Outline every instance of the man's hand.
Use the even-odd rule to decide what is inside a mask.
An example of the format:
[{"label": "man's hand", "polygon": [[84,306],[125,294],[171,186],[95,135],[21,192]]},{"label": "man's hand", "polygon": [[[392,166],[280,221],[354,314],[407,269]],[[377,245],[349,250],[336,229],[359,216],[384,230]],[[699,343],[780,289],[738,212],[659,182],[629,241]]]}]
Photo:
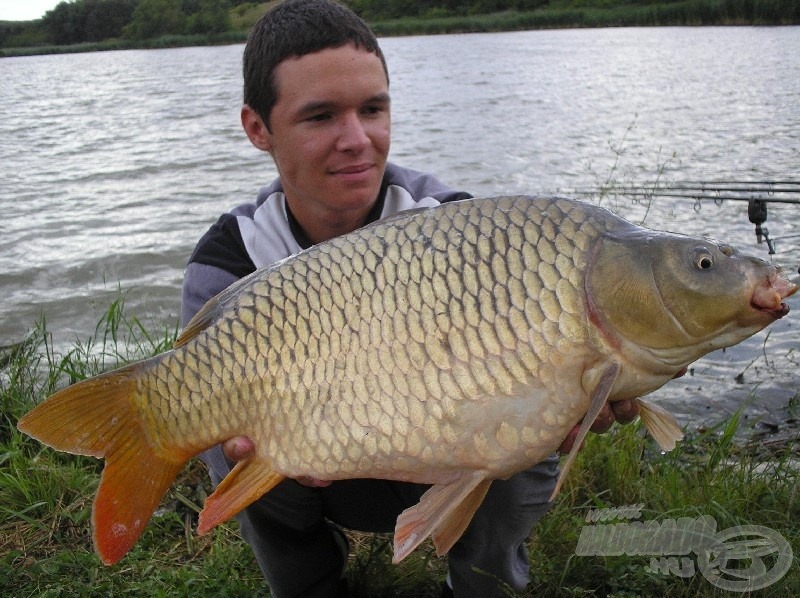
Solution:
[{"label": "man's hand", "polygon": [[[225,457],[230,461],[242,461],[252,456],[255,452],[255,448],[254,444],[250,438],[243,436],[238,436],[229,439],[223,443],[222,450]],[[301,477],[296,480],[299,484],[310,487],[325,487],[331,485],[330,481],[319,480],[315,478]]]},{"label": "man's hand", "polygon": [[247,437],[243,436],[238,436],[229,439],[223,443],[222,448],[224,456],[230,461],[234,461],[236,462],[247,459],[253,455],[255,451],[254,443]]},{"label": "man's hand", "polygon": [[[597,433],[604,433],[612,426],[615,421],[624,424],[632,422],[639,414],[639,403],[635,400],[622,400],[611,403],[606,403],[601,410],[593,425],[591,426],[590,431]],[[558,452],[564,454],[568,453],[572,450],[581,423],[575,425],[560,446]]]}]

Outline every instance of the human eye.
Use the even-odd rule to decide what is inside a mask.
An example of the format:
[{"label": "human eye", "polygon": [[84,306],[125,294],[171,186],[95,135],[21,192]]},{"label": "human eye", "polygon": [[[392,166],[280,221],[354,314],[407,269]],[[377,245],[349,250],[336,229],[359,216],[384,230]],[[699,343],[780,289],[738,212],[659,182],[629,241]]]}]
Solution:
[{"label": "human eye", "polygon": [[330,112],[323,112],[313,113],[306,117],[306,122],[324,122],[329,120],[333,117]]},{"label": "human eye", "polygon": [[361,111],[363,115],[370,117],[375,117],[380,116],[387,111],[387,106],[379,103],[369,104],[363,107]]}]

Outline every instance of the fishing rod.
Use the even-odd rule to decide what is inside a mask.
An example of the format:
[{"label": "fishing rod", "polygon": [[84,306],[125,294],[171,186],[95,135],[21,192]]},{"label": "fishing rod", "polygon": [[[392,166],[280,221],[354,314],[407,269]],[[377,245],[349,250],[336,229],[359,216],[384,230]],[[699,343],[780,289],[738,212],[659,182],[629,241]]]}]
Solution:
[{"label": "fishing rod", "polygon": [[725,201],[749,201],[753,200],[758,201],[778,203],[795,204],[800,205],[800,196],[796,197],[774,197],[759,195],[749,197],[740,195],[735,195],[725,194],[725,191],[733,191],[729,189],[709,191],[707,194],[699,191],[691,192],[682,192],[690,190],[686,189],[671,187],[668,191],[652,190],[641,190],[641,188],[613,188],[614,192],[622,195],[646,197],[666,197],[684,199],[704,200],[720,202]]},{"label": "fishing rod", "polygon": [[[769,236],[769,231],[764,225],[767,219],[769,203],[776,203],[800,205],[800,181],[735,181],[711,180],[709,181],[685,181],[668,184],[657,181],[644,182],[636,185],[632,184],[620,187],[614,187],[609,190],[618,195],[640,198],[657,198],[691,199],[695,201],[695,209],[700,210],[700,201],[713,201],[719,205],[724,201],[748,201],[748,215],[750,222],[755,225],[755,232],[758,243],[766,242],[770,256],[775,254],[774,242]],[[596,192],[577,191],[578,194],[596,194]]]}]

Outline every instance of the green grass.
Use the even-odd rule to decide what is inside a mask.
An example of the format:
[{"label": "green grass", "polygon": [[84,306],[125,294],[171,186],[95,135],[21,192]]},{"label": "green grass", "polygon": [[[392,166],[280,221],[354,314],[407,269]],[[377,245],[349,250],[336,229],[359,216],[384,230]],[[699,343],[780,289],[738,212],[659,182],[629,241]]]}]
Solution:
[{"label": "green grass", "polygon": [[[126,315],[122,298],[111,305],[92,336],[59,353],[42,320],[21,343],[0,350],[0,593],[4,596],[182,596],[195,595],[264,596],[269,594],[248,548],[239,537],[235,523],[226,523],[204,538],[195,534],[197,511],[210,489],[204,469],[195,462],[182,472],[134,549],[117,566],[104,567],[92,550],[90,526],[91,503],[101,467],[97,460],[56,453],[16,431],[16,419],[58,387],[126,362],[160,352],[172,344],[177,330],[168,328],[153,335],[137,318]],[[675,451],[663,456],[637,424],[620,427],[603,436],[591,436],[551,513],[538,524],[531,538],[532,584],[525,596],[728,596],[697,573],[686,579],[647,572],[648,556],[576,556],[575,549],[589,510],[642,504],[641,521],[711,516],[720,530],[739,525],[762,525],[778,532],[789,541],[795,554],[794,565],[781,580],[754,595],[800,596],[800,498],[798,494],[797,441],[757,451],[737,440],[737,416],[714,429],[690,435]],[[427,543],[397,567],[390,564],[390,537],[353,533],[348,575],[354,597],[437,596],[446,566]],[[768,462],[767,473],[759,471]]]}]

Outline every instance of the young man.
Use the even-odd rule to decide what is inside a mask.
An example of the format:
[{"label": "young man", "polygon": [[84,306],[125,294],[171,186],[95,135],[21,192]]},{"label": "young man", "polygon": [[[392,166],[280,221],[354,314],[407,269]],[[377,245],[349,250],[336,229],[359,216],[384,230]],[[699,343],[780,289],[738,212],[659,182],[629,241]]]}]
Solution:
[{"label": "young man", "polygon": [[[388,74],[381,49],[369,28],[353,12],[328,0],[288,0],[268,12],[252,30],[244,52],[244,103],[240,120],[252,145],[270,154],[278,169],[279,179],[260,191],[255,202],[242,205],[223,215],[199,242],[187,266],[183,291],[183,323],[187,322],[207,300],[256,268],[272,264],[309,246],[346,233],[395,212],[470,197],[467,193],[452,190],[431,176],[387,163],[390,143],[390,103]],[[381,480],[286,480],[238,515],[242,535],[250,545],[275,597],[328,597],[346,594],[343,572],[347,554],[346,540],[335,524],[364,531],[392,532],[397,514],[418,501],[426,486]],[[449,553],[449,574],[445,594],[460,596],[501,596],[503,583],[520,590],[528,583],[528,563],[524,544],[535,522],[547,511],[557,472],[557,459],[553,457],[506,481],[495,481],[467,531]],[[215,485],[231,470],[232,462],[248,455],[253,443],[239,436],[203,454]],[[608,410],[606,428],[614,418]]]}]

